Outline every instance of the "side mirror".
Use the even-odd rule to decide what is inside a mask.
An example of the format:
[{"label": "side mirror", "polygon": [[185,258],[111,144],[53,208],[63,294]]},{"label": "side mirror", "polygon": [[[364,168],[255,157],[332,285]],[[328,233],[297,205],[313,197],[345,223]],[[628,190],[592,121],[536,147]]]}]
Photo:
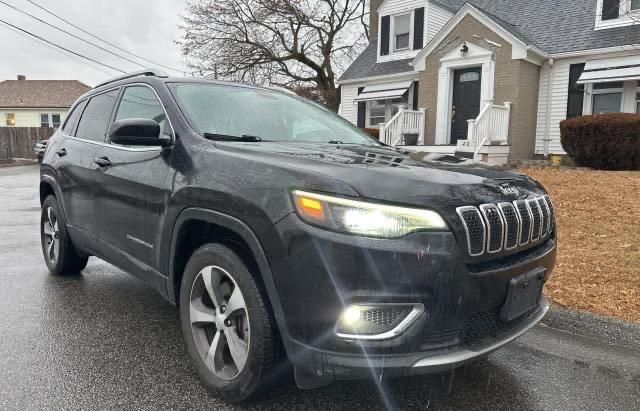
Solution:
[{"label": "side mirror", "polygon": [[132,119],[125,119],[114,122],[110,129],[109,133],[110,141],[117,144],[137,146],[165,146],[171,143],[170,137],[161,134],[160,125],[155,121],[150,119],[134,118]]}]

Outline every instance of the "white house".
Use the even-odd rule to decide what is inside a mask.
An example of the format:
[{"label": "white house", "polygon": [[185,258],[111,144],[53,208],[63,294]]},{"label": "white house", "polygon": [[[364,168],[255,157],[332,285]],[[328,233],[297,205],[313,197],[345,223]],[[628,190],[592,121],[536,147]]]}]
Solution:
[{"label": "white house", "polygon": [[560,141],[559,123],[566,118],[586,114],[613,112],[640,112],[640,0],[583,0],[579,1],[509,0],[371,0],[371,40],[369,45],[340,78],[341,94],[340,114],[360,127],[379,127],[383,142],[420,150],[474,157],[492,164],[501,164],[511,160],[529,159],[550,154],[564,154]]},{"label": "white house", "polygon": [[27,80],[25,76],[20,75],[17,80],[6,80],[0,82],[0,127],[48,127],[57,128],[65,118],[68,110],[76,99],[90,89],[90,87],[76,80]]}]

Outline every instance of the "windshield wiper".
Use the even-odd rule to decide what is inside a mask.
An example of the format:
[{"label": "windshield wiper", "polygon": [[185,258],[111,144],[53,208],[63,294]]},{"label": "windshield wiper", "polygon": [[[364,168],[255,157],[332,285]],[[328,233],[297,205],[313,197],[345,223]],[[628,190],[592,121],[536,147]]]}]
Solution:
[{"label": "windshield wiper", "polygon": [[338,145],[341,144],[345,144],[341,141],[337,140],[333,140],[326,142],[329,144],[334,144]]},{"label": "windshield wiper", "polygon": [[228,141],[251,142],[257,142],[266,141],[260,137],[251,135],[247,135],[237,136],[205,132],[203,135],[207,139],[215,141]]}]

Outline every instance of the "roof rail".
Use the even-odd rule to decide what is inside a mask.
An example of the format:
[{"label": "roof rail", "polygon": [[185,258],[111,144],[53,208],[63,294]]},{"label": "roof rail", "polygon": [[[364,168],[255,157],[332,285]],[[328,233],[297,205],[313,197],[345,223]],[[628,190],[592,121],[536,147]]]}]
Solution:
[{"label": "roof rail", "polygon": [[158,69],[147,68],[147,69],[140,70],[124,74],[120,76],[115,77],[100,83],[93,88],[96,88],[118,81],[141,76],[152,76],[165,78],[169,76],[163,71]]}]

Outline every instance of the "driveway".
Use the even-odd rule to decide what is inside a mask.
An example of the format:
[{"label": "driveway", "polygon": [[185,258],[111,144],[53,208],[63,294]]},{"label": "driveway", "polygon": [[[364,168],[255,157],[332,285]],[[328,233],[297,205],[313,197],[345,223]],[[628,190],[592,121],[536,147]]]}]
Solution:
[{"label": "driveway", "polygon": [[[180,333],[176,309],[145,284],[102,261],[92,258],[82,276],[74,278],[49,277],[42,258],[39,242],[38,168],[34,166],[0,168],[0,268],[0,409],[122,408],[149,409],[180,408],[198,409],[228,407],[222,400],[208,393],[199,382],[187,360]],[[640,409],[640,346],[613,342],[609,339],[597,336],[599,327],[605,336],[616,324],[601,320],[588,331],[574,316],[573,328],[587,335],[580,335],[543,324],[483,361],[449,373],[386,382],[381,386],[368,382],[341,382],[313,391],[300,391],[289,381],[278,386],[265,398],[250,405],[257,408],[353,409],[375,407],[434,408],[599,409]],[[635,327],[615,337],[621,341],[633,341]]]}]

